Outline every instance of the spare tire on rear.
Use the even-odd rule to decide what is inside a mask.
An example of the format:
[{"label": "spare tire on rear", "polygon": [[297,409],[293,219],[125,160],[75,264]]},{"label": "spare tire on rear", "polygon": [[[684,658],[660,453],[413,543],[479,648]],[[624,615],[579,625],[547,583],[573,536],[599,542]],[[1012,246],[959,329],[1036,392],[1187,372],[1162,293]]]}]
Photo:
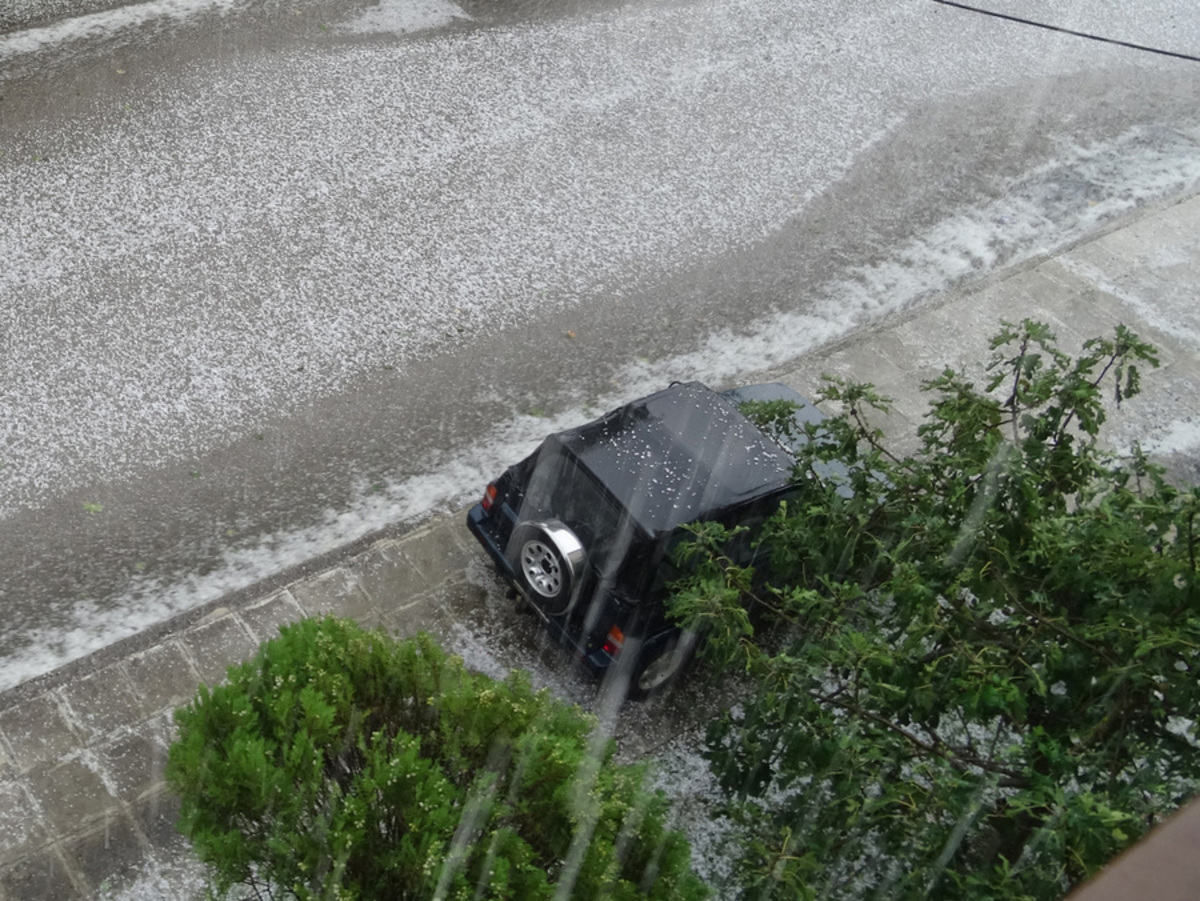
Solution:
[{"label": "spare tire on rear", "polygon": [[557,519],[545,522],[521,522],[514,528],[508,547],[508,551],[518,584],[528,599],[548,616],[562,615],[570,609],[577,593],[587,555],[580,541],[571,529]]}]

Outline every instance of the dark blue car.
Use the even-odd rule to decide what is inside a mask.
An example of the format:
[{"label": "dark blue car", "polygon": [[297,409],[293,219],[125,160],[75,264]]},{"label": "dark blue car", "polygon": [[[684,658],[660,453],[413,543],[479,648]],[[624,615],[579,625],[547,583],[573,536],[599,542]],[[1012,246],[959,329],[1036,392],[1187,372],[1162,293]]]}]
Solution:
[{"label": "dark blue car", "polygon": [[819,422],[821,414],[801,396],[781,384],[759,385],[718,393],[698,382],[680,383],[624,406],[595,421],[547,437],[538,449],[487,486],[483,499],[468,514],[468,526],[489,554],[499,571],[540,616],[551,632],[595,673],[611,672],[627,682],[629,695],[643,698],[671,684],[684,670],[696,646],[696,636],[684,633],[666,618],[664,604],[670,582],[678,575],[671,562],[673,548],[688,535],[681,527],[701,519],[751,527],[764,521],[792,491],[793,456],[742,413],[738,405],[750,400],[785,400],[795,404],[798,422]]}]

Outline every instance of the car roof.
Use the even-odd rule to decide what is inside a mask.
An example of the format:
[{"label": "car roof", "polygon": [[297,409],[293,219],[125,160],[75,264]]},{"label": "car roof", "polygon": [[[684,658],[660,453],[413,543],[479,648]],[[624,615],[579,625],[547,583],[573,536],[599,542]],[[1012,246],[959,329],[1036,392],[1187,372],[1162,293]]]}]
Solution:
[{"label": "car roof", "polygon": [[573,454],[649,534],[653,535],[766,494],[788,485],[794,459],[737,410],[736,402],[698,382],[680,383],[629,404],[594,422],[556,434],[549,439]]}]

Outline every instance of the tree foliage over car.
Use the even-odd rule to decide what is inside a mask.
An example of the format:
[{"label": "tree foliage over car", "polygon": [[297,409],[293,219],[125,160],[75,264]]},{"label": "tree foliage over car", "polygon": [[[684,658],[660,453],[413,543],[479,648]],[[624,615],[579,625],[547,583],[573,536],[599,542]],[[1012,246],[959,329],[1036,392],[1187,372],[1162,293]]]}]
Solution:
[{"label": "tree foliage over car", "polygon": [[612,741],[596,737],[594,718],[531,687],[519,672],[502,683],[467,670],[425,635],[401,643],[343,620],[303,620],[263,646],[255,659],[231,670],[227,683],[212,689],[203,687],[190,705],[176,713],[179,735],[171,750],[166,776],[182,798],[180,826],[211,870],[213,890],[255,898],[346,899],[699,899],[708,891],[691,871],[688,844],[664,826],[665,800],[643,786],[641,769],[614,763]]},{"label": "tree foliage over car", "polygon": [[[738,871],[743,897],[947,897],[1055,898],[1091,875],[1197,790],[1200,767],[1195,730],[1200,614],[1197,591],[1199,491],[1179,489],[1138,452],[1121,462],[1100,448],[1108,394],[1119,404],[1139,394],[1139,366],[1157,365],[1156,351],[1122,326],[1110,338],[1088,340],[1076,357],[1059,350],[1047,326],[1029,321],[1005,327],[992,343],[994,358],[983,387],[949,369],[923,386],[932,396],[915,453],[897,453],[868,416],[889,406],[870,386],[830,378],[818,399],[842,411],[809,432],[796,469],[800,493],[758,535],[758,570],[735,566],[723,553],[731,533],[711,523],[695,527],[696,541],[684,547],[693,575],[679,584],[672,605],[677,618],[708,633],[708,655],[743,667],[754,679],[754,694],[709,729],[706,753],[725,793],[726,809],[747,837]],[[780,430],[789,428],[785,409],[751,411]]]}]

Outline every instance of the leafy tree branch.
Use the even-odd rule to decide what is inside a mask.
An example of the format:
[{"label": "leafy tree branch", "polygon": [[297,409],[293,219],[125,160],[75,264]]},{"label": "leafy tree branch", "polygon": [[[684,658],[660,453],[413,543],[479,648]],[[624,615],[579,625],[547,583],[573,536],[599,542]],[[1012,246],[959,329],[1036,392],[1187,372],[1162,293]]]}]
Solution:
[{"label": "leafy tree branch", "polygon": [[915,453],[896,452],[870,416],[889,405],[871,386],[830,379],[818,399],[842,412],[803,431],[792,497],[756,534],[758,569],[734,568],[720,549],[729,536],[707,523],[671,605],[681,623],[705,628],[711,660],[738,660],[756,682],[754,694],[710,729],[706,754],[727,794],[726,810],[745,830],[740,889],[745,898],[804,896],[1057,898],[1090,875],[1200,787],[1194,711],[1200,708],[1200,609],[1196,606],[1198,490],[1175,487],[1143,454],[1116,461],[1100,445],[1109,404],[1130,402],[1140,393],[1141,369],[1158,365],[1157,351],[1124,327],[1084,343],[1075,357],[1061,350],[1047,325],[1027,321],[1002,325],[983,386],[949,369],[922,386],[931,399]]}]

